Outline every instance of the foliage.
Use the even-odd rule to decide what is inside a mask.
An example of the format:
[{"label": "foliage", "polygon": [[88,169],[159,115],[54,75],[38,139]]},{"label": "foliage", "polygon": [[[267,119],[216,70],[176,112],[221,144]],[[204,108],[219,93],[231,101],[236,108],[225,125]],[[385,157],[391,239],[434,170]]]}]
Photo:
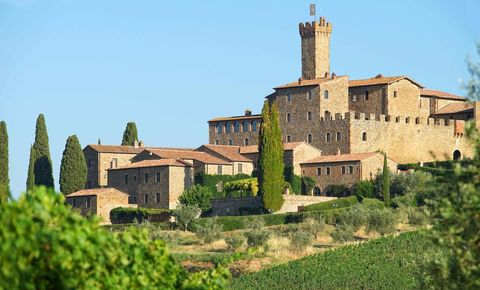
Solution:
[{"label": "foliage", "polygon": [[244,227],[244,228],[251,229],[263,229],[261,228],[265,227],[265,220],[261,217],[263,216],[253,216],[249,217],[243,221]]},{"label": "foliage", "polygon": [[247,245],[252,248],[263,248],[265,251],[268,250],[268,241],[271,235],[271,231],[264,229],[252,229],[252,230],[245,232],[244,235],[247,240]]},{"label": "foliage", "polygon": [[340,198],[324,202],[317,203],[306,206],[303,208],[305,211],[320,210],[324,210],[335,209],[339,208],[350,207],[356,204],[358,204],[358,200],[356,196],[350,196],[348,197]]},{"label": "foliage", "polygon": [[34,185],[38,186],[43,185],[50,188],[54,188],[54,182],[52,170],[52,162],[50,157],[49,146],[49,142],[47,130],[44,115],[40,114],[37,119],[36,124],[35,141],[31,150],[28,179],[27,180],[27,190],[31,190]]},{"label": "foliage", "polygon": [[311,195],[312,193],[312,191],[316,184],[315,180],[311,177],[307,176],[302,176],[301,179],[302,187],[302,191],[304,194]]},{"label": "foliage", "polygon": [[196,206],[200,208],[202,212],[208,211],[211,207],[212,191],[207,187],[199,185],[193,185],[193,186],[185,190],[179,198],[180,204],[187,206]]},{"label": "foliage", "polygon": [[378,199],[374,198],[363,198],[361,204],[365,207],[371,209],[375,208],[380,209],[385,207],[383,202]]},{"label": "foliage", "polygon": [[87,167],[85,157],[78,139],[76,135],[73,135],[68,137],[65,148],[63,152],[60,171],[60,191],[65,195],[67,195],[74,192],[85,188],[85,186],[87,179]]},{"label": "foliage", "polygon": [[135,219],[138,222],[142,222],[148,220],[151,216],[163,214],[168,215],[172,214],[170,210],[162,209],[151,209],[139,207],[138,208],[128,207],[118,207],[110,210],[110,219],[113,224],[121,224],[132,223]]},{"label": "foliage", "polygon": [[407,209],[407,213],[408,223],[412,225],[416,225],[421,226],[426,225],[429,221],[428,215],[426,211],[426,208],[417,208],[411,207]]},{"label": "foliage", "polygon": [[0,201],[5,200],[9,197],[9,170],[8,141],[8,136],[7,129],[5,121],[1,121],[0,124]]},{"label": "foliage", "polygon": [[174,212],[175,219],[175,223],[178,228],[182,230],[187,231],[192,222],[200,216],[201,212],[200,208],[198,206],[194,205],[180,205]]},{"label": "foliage", "polygon": [[121,145],[124,146],[133,146],[135,145],[135,141],[139,141],[137,128],[135,122],[128,122],[126,126],[126,128],[123,134],[122,142]]},{"label": "foliage", "polygon": [[348,191],[349,189],[346,185],[340,184],[338,185],[331,185],[326,188],[326,190],[325,190],[328,196],[339,197],[344,197],[348,195]]},{"label": "foliage", "polygon": [[302,225],[303,230],[309,233],[315,237],[315,239],[318,239],[323,231],[325,230],[326,224],[323,218],[321,217],[317,219],[311,218],[306,218]]},{"label": "foliage", "polygon": [[230,237],[225,238],[225,242],[226,242],[230,251],[237,251],[244,246],[246,241],[244,236],[236,234]]},{"label": "foliage", "polygon": [[375,185],[373,181],[367,180],[360,180],[354,184],[353,189],[356,195],[365,198],[374,198],[375,196]]},{"label": "foliage", "polygon": [[390,206],[390,173],[387,162],[387,156],[388,155],[384,154],[384,162],[382,174],[382,194],[384,202],[386,206]]},{"label": "foliage", "polygon": [[234,191],[249,192],[252,196],[256,196],[258,192],[259,188],[258,187],[258,182],[257,178],[249,178],[247,179],[242,179],[234,181],[231,181],[224,184],[224,189],[227,193],[230,192]]},{"label": "foliage", "polygon": [[291,185],[292,191],[295,194],[301,194],[302,188],[302,183],[301,176],[295,175],[294,172],[294,168],[290,166],[286,166],[284,169],[284,175],[285,181],[286,181]]},{"label": "foliage", "polygon": [[[11,201],[0,204],[0,242],[1,246],[0,251],[0,289],[11,289],[219,289],[219,285],[225,285],[228,274],[221,268],[210,271],[189,275],[173,259],[162,241],[151,241],[145,230],[131,227],[126,231],[119,233],[109,232],[99,225],[97,218],[87,219],[74,212],[64,204],[64,196],[40,186],[27,195],[23,195],[16,201]],[[202,288],[194,288],[201,283],[205,284]]]},{"label": "foliage", "polygon": [[331,234],[331,238],[332,237],[334,241],[342,243],[354,240],[354,232],[355,232],[352,226],[345,224],[337,224],[334,230]]},{"label": "foliage", "polygon": [[268,211],[273,212],[280,209],[284,201],[282,196],[284,183],[283,171],[284,167],[283,152],[284,154],[281,132],[279,124],[277,108],[275,103],[271,103],[267,100],[264,104],[262,111],[262,121],[259,134],[259,173],[258,177],[259,191],[262,197],[263,205]]},{"label": "foliage", "polygon": [[223,238],[222,227],[217,221],[218,217],[215,217],[210,219],[203,225],[196,225],[195,228],[195,232],[197,236],[203,243],[208,244],[209,244],[215,241]]},{"label": "foliage", "polygon": [[391,233],[395,231],[396,221],[396,217],[392,209],[388,208],[382,209],[374,209],[369,211],[367,219],[367,229],[366,227],[367,232],[375,231],[383,235],[386,234]]},{"label": "foliage", "polygon": [[205,174],[203,171],[195,175],[195,184],[204,186],[209,188],[213,194],[214,197],[225,197],[225,191],[217,192],[217,185],[220,181],[223,184],[233,181],[250,178],[250,176],[246,174],[226,175],[220,175],[212,174],[214,175]]},{"label": "foliage", "polygon": [[397,237],[390,236],[355,245],[351,245],[310,256],[284,264],[278,265],[259,272],[242,275],[238,278],[233,280],[230,288],[234,290],[238,289],[245,290],[253,289],[257,290],[276,289],[280,288],[285,289],[420,289],[416,274],[419,272],[419,267],[415,262],[417,258],[428,249],[434,248],[432,243],[424,232],[410,232],[401,234]]},{"label": "foliage", "polygon": [[358,231],[361,227],[366,225],[367,223],[367,218],[368,212],[366,208],[362,205],[356,205],[351,208],[339,214],[338,221],[339,224],[343,224],[351,227],[354,232]]},{"label": "foliage", "polygon": [[313,238],[312,234],[306,231],[305,231],[300,230],[293,233],[290,240],[290,244],[291,248],[295,250],[302,251],[306,249],[307,247],[311,246],[313,242]]},{"label": "foliage", "polygon": [[[468,67],[468,70],[470,74],[470,79],[466,85],[465,86],[469,99],[477,101],[480,101],[480,60],[476,63],[470,59],[467,63]],[[477,49],[478,56],[480,56],[480,43],[477,43],[476,47]]]}]

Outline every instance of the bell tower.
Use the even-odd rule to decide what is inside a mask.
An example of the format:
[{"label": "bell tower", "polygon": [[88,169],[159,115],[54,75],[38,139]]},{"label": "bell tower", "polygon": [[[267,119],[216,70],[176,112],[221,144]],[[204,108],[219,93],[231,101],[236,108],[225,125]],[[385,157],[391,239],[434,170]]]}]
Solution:
[{"label": "bell tower", "polygon": [[302,64],[302,79],[308,80],[322,78],[330,73],[330,37],[332,29],[332,26],[325,18],[322,17],[317,21],[308,22],[299,24],[299,31],[301,38]]}]

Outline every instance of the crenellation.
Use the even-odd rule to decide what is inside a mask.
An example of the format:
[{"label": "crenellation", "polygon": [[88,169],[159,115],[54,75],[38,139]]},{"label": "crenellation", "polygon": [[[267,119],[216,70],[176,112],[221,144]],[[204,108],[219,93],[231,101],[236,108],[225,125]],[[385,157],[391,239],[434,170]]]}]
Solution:
[{"label": "crenellation", "polygon": [[342,120],[343,118],[342,119],[342,114],[340,113],[335,113],[335,120]]}]

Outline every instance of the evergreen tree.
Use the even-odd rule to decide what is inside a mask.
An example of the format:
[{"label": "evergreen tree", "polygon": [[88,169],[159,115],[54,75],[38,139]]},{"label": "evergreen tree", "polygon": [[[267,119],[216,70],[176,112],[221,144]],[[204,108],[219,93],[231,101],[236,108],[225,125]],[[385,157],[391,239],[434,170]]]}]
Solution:
[{"label": "evergreen tree", "polygon": [[136,125],[134,122],[128,122],[126,128],[124,132],[122,141],[121,145],[124,146],[133,146],[135,143],[135,141],[138,141],[138,133]]},{"label": "evergreen tree", "polygon": [[35,184],[34,167],[35,158],[34,153],[33,145],[31,145],[30,150],[30,154],[28,172],[26,186],[27,192],[33,190]]},{"label": "evergreen tree", "polygon": [[270,104],[267,100],[262,108],[262,122],[259,134],[259,176],[258,174],[259,189],[263,202],[265,208],[270,211],[276,211],[280,209],[283,203],[282,191],[285,183],[283,175],[284,166],[283,161],[283,146],[281,138],[281,131],[279,126],[278,113],[275,103]]},{"label": "evergreen tree", "polygon": [[6,199],[9,195],[9,178],[8,169],[9,171],[8,163],[9,159],[8,158],[8,136],[6,124],[3,120],[0,123],[0,201]]},{"label": "evergreen tree", "polygon": [[47,130],[44,115],[41,113],[37,119],[35,137],[35,143],[33,144],[33,148],[34,164],[33,168],[34,174],[34,183],[36,186],[43,185],[47,187],[54,188],[54,182],[52,168],[52,162],[50,157],[49,146],[49,142]]},{"label": "evergreen tree", "polygon": [[84,189],[87,178],[87,168],[85,158],[80,144],[78,139],[76,135],[68,137],[65,148],[63,152],[60,171],[60,191],[66,195],[79,190]]},{"label": "evergreen tree", "polygon": [[98,140],[98,145],[101,145],[101,141],[99,137]]},{"label": "evergreen tree", "polygon": [[384,202],[386,206],[390,206],[390,174],[387,162],[387,156],[388,155],[384,154],[384,161],[382,177],[382,190]]}]

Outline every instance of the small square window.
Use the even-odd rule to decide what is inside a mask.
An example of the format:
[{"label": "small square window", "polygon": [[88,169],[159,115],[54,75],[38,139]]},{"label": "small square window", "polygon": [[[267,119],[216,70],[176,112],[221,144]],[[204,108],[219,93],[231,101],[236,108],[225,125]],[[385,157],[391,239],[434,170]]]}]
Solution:
[{"label": "small square window", "polygon": [[288,92],[286,96],[287,102],[291,102],[291,94],[289,93]]},{"label": "small square window", "polygon": [[242,163],[238,163],[238,173],[242,173],[243,171],[243,164]]},{"label": "small square window", "polygon": [[149,200],[148,198],[148,194],[144,194],[144,204],[148,204]]},{"label": "small square window", "polygon": [[341,169],[341,173],[342,175],[346,173],[346,169],[345,166],[342,166]]},{"label": "small square window", "polygon": [[156,193],[155,196],[156,197],[155,200],[156,203],[160,203],[160,193]]},{"label": "small square window", "polygon": [[322,171],[321,168],[317,168],[317,175],[320,176]]},{"label": "small square window", "polygon": [[128,175],[124,175],[124,184],[128,184]]},{"label": "small square window", "polygon": [[307,100],[312,100],[313,96],[313,94],[312,90],[308,91],[307,92]]},{"label": "small square window", "polygon": [[148,183],[148,179],[149,179],[148,173],[145,173],[144,178],[144,182],[147,183]]},{"label": "small square window", "polygon": [[331,172],[330,168],[331,167],[326,167],[326,175],[330,175],[330,170]]},{"label": "small square window", "polygon": [[86,208],[90,208],[91,204],[90,203],[90,198],[87,197],[86,200]]},{"label": "small square window", "polygon": [[222,175],[222,167],[223,166],[219,165],[217,167],[217,173],[218,175]]},{"label": "small square window", "polygon": [[353,166],[348,166],[348,174],[353,174],[353,170],[354,170]]},{"label": "small square window", "polygon": [[156,172],[156,181],[157,183],[160,182],[160,172]]}]

